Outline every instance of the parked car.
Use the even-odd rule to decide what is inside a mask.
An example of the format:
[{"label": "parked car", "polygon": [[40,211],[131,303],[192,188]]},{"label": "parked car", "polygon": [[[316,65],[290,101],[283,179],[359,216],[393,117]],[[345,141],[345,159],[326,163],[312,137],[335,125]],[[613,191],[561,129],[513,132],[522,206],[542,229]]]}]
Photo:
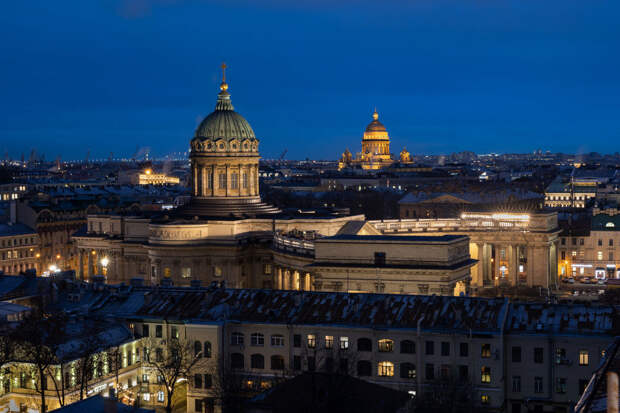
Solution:
[{"label": "parked car", "polygon": [[570,284],[574,284],[575,283],[575,279],[572,277],[568,277],[567,279],[566,277],[566,282]]}]

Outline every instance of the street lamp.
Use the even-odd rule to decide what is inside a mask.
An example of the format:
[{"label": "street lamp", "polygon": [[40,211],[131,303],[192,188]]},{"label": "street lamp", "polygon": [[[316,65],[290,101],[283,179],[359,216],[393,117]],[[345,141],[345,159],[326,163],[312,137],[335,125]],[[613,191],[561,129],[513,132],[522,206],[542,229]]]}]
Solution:
[{"label": "street lamp", "polygon": [[103,267],[107,267],[109,263],[109,259],[107,257],[103,257],[101,260],[101,264]]}]

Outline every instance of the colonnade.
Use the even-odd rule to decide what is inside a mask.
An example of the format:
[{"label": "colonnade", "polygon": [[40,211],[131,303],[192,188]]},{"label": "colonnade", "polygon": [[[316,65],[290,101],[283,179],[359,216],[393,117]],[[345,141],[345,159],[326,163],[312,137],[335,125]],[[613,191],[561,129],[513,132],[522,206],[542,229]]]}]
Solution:
[{"label": "colonnade", "polygon": [[[78,264],[77,269],[77,278],[80,280],[90,280],[95,275],[105,275],[113,261],[106,255],[106,250],[87,248],[89,249],[79,248],[77,251]],[[102,261],[104,257],[109,261]],[[104,262],[107,264],[104,267]]]},{"label": "colonnade", "polygon": [[195,162],[192,168],[193,188],[193,195],[199,197],[216,197],[239,196],[258,196],[259,192],[259,171],[257,163],[229,164],[227,163],[203,164]]},{"label": "colonnade", "polygon": [[314,290],[313,281],[313,276],[308,272],[301,270],[287,267],[275,266],[273,274],[274,279],[272,284],[274,289],[283,290],[287,290],[310,291]]},{"label": "colonnade", "polygon": [[537,285],[548,287],[556,282],[557,274],[557,255],[555,243],[530,245],[517,242],[476,242],[472,240],[470,244],[470,254],[473,259],[478,259],[478,263],[472,270],[473,283],[480,287],[485,287],[503,285],[523,285],[532,286]]}]

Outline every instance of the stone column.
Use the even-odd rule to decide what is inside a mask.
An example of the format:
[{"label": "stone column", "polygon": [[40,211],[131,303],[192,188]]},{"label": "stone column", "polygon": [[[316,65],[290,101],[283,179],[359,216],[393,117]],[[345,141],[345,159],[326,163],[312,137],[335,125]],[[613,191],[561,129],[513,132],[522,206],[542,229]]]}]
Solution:
[{"label": "stone column", "polygon": [[301,283],[300,274],[298,271],[294,271],[293,274],[292,279],[293,277],[293,285],[292,289],[295,290],[301,290]]},{"label": "stone column", "polygon": [[83,251],[82,249],[78,249],[78,279],[83,281],[84,280],[83,261]]},{"label": "stone column", "polygon": [[88,276],[89,280],[92,278],[93,274],[93,256],[92,251],[88,251],[87,253],[88,257]]},{"label": "stone column", "polygon": [[207,172],[205,167],[201,167],[201,196],[206,196],[207,194]]},{"label": "stone column", "polygon": [[310,273],[306,273],[304,279],[304,290],[309,291],[311,291],[311,275]]},{"label": "stone column", "polygon": [[517,245],[510,244],[507,249],[508,257],[508,264],[509,262],[508,268],[509,278],[512,285],[518,285],[518,277],[517,273],[518,269],[517,260]]},{"label": "stone column", "polygon": [[198,184],[197,186],[198,178],[198,171],[197,167],[195,163],[193,163],[192,165],[192,169],[193,181],[192,179],[193,192],[195,196],[198,196]]},{"label": "stone column", "polygon": [[479,243],[470,243],[470,255],[472,259],[478,260],[478,263],[474,265],[471,271],[472,279],[474,285],[482,287],[483,285],[483,280],[482,269],[483,265],[482,260],[482,252],[483,244]]},{"label": "stone column", "polygon": [[534,284],[535,271],[534,270],[535,266],[534,261],[534,254],[533,247],[529,246],[528,245],[526,252],[527,262],[526,266],[527,284],[531,288]]},{"label": "stone column", "polygon": [[483,284],[486,286],[493,283],[492,276],[491,248],[492,248],[490,244],[486,243],[483,246],[482,262],[483,268]]},{"label": "stone column", "polygon": [[254,173],[255,185],[255,191],[254,195],[258,195],[259,193],[259,169],[258,165],[255,165],[254,167],[255,175]]}]

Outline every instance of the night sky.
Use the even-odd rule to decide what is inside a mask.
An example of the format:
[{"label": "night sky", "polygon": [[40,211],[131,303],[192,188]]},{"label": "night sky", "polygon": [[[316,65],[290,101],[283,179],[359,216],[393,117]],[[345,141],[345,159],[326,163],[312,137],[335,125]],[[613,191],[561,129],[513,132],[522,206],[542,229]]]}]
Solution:
[{"label": "night sky", "polygon": [[17,158],[35,148],[49,158],[82,159],[89,149],[92,157],[129,156],[138,148],[150,147],[155,156],[185,151],[199,120],[213,110],[218,89],[221,62],[226,60],[233,105],[254,127],[263,157],[273,158],[288,148],[287,159],[336,159],[347,146],[354,153],[360,150],[360,139],[375,105],[392,138],[392,152],[398,154],[404,144],[411,153],[446,153],[467,150],[483,153],[529,152],[538,149],[576,153],[595,151],[609,153],[620,151],[620,2],[589,0],[376,0],[260,0],[182,1],[167,0],[31,1],[3,1],[0,6],[0,151]]}]

